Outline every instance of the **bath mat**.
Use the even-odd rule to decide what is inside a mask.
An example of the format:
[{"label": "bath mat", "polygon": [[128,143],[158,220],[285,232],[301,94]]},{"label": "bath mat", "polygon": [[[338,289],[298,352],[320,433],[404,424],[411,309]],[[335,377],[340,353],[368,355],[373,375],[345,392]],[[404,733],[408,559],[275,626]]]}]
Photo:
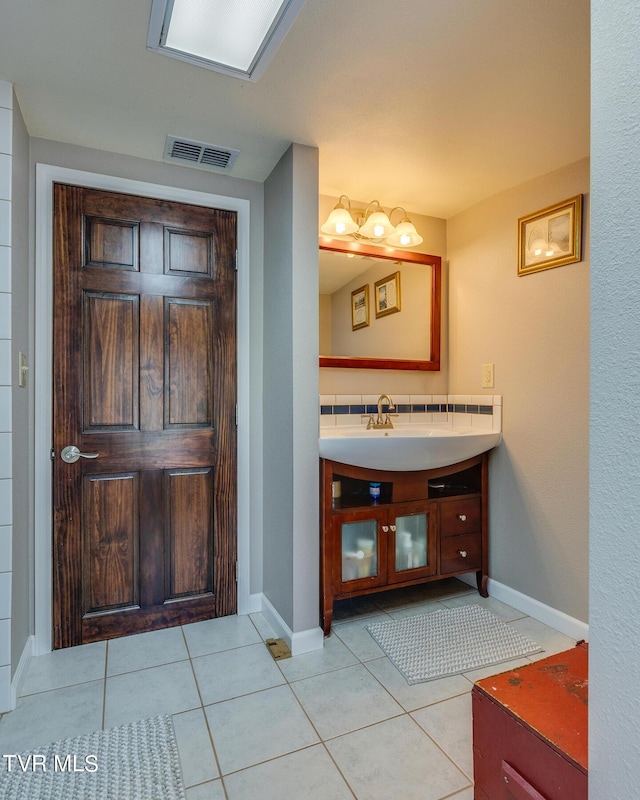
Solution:
[{"label": "bath mat", "polygon": [[3,754],[0,766],[0,797],[4,800],[116,800],[185,800],[178,753],[172,722],[170,716],[160,716],[118,727],[52,743],[21,754]]},{"label": "bath mat", "polygon": [[541,647],[480,606],[474,604],[401,619],[371,623],[367,628],[369,632],[410,684],[419,683],[500,663],[542,651]]}]

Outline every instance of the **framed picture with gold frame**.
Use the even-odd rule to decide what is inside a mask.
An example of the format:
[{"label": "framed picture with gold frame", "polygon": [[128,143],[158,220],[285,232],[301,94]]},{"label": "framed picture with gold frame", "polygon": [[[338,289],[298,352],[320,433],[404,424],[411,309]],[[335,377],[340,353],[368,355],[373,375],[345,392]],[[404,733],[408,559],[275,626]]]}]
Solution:
[{"label": "framed picture with gold frame", "polygon": [[367,284],[351,292],[352,330],[357,330],[364,327],[369,326],[369,285]]},{"label": "framed picture with gold frame", "polygon": [[581,261],[582,218],[583,194],[574,197],[530,215],[518,219],[519,241],[518,276]]},{"label": "framed picture with gold frame", "polygon": [[376,318],[399,312],[401,308],[400,279],[400,271],[375,282],[375,310]]}]

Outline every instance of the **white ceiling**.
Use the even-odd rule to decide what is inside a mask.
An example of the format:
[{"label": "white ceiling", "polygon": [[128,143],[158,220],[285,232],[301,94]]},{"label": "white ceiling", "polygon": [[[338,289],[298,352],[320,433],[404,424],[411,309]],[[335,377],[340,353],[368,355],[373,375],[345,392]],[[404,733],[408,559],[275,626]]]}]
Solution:
[{"label": "white ceiling", "polygon": [[589,155],[589,0],[308,0],[263,76],[256,84],[222,75],[145,50],[151,0],[0,0],[0,78],[14,83],[30,135],[161,160],[167,133],[241,150],[231,175],[263,181],[292,140],[319,147],[321,194],[377,199],[385,206],[403,205],[410,211],[446,218],[487,196]]}]

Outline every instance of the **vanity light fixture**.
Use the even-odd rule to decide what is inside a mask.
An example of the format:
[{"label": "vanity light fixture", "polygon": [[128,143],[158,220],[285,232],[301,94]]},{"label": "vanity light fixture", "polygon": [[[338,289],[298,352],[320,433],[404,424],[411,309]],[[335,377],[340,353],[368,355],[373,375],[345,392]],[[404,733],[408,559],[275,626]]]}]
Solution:
[{"label": "vanity light fixture", "polygon": [[[367,239],[374,243],[380,243],[385,242],[394,247],[410,247],[419,245],[423,240],[410,220],[404,208],[400,207],[394,207],[388,216],[377,199],[370,202],[364,210],[358,209],[352,209],[350,199],[345,195],[341,195],[336,205],[320,229],[323,234],[333,236],[344,236],[349,235],[356,239]],[[390,221],[395,211],[402,212],[402,218],[396,226]],[[344,199],[347,205],[342,204]]]},{"label": "vanity light fixture", "polygon": [[147,49],[228,75],[254,81],[258,79],[275,53],[306,0],[205,0],[152,0],[151,12],[147,42]]}]

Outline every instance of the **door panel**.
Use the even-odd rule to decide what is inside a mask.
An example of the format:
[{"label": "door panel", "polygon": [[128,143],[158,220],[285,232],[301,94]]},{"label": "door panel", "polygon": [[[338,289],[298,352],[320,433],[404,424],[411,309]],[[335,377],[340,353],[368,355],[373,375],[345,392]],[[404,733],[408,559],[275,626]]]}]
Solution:
[{"label": "door panel", "polygon": [[[236,222],[235,213],[57,184],[54,190],[54,565],[54,647],[61,647],[232,613],[236,610],[236,404],[235,279]],[[67,444],[99,457],[66,464],[59,455]]]},{"label": "door panel", "polygon": [[84,233],[86,245],[86,266],[92,266],[125,269],[138,271],[138,261],[139,246],[138,248],[139,228],[138,223],[109,219],[102,219],[86,216],[84,220]]},{"label": "door panel", "polygon": [[165,427],[183,426],[212,427],[212,417],[211,348],[213,324],[211,303],[170,298],[165,301],[166,360],[165,365],[166,386],[165,407],[167,415]]},{"label": "door panel", "polygon": [[140,604],[137,579],[139,556],[139,476],[136,472],[117,475],[85,475],[83,481],[83,519],[84,541],[83,610],[86,615],[111,609],[131,607]]},{"label": "door panel", "polygon": [[166,521],[167,549],[169,560],[167,596],[171,598],[211,593],[213,589],[211,578],[211,560],[213,487],[211,469],[194,470],[170,470],[165,472],[165,495],[167,504]]},{"label": "door panel", "polygon": [[213,278],[213,242],[211,234],[207,233],[165,228],[164,236],[165,258],[165,274],[199,275]]},{"label": "door panel", "polygon": [[83,337],[85,343],[84,352],[84,432],[90,432],[102,429],[119,430],[138,429],[138,372],[139,336],[140,324],[138,295],[109,295],[105,293],[86,292],[84,296]]}]

